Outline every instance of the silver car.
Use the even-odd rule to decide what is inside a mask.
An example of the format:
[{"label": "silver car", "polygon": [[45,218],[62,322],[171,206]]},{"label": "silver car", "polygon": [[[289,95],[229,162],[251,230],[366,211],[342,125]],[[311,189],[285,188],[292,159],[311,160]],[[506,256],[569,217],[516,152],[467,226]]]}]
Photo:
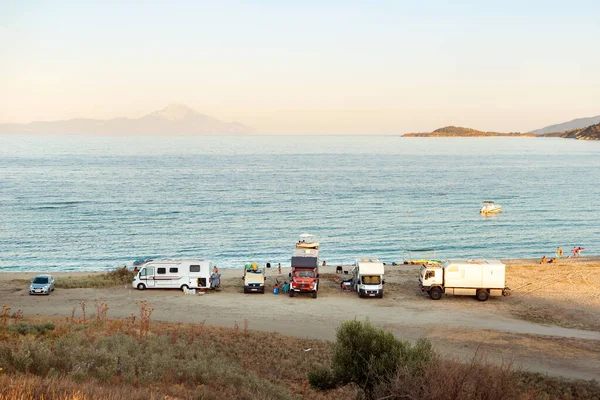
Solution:
[{"label": "silver car", "polygon": [[38,294],[44,294],[49,295],[51,291],[54,291],[55,287],[55,283],[53,277],[50,275],[37,275],[32,281],[29,288],[29,295]]}]

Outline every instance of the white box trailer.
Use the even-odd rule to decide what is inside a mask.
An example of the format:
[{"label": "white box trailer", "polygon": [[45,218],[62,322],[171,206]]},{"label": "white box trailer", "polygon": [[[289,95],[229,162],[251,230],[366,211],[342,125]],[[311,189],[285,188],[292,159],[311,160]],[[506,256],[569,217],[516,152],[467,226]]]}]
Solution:
[{"label": "white box trailer", "polygon": [[132,285],[135,288],[142,290],[152,288],[177,288],[185,291],[188,289],[206,289],[211,288],[211,272],[214,266],[213,261],[202,259],[189,259],[185,260],[164,259],[149,262],[143,266],[135,276]]},{"label": "white box trailer", "polygon": [[384,271],[385,272],[384,264],[377,259],[373,258],[360,258],[355,261],[353,272],[353,289],[358,293],[359,297],[374,297],[383,298]]},{"label": "white box trailer", "polygon": [[439,300],[443,294],[456,295],[467,295],[476,296],[478,300],[485,301],[491,296],[509,295],[509,289],[505,287],[505,265],[497,260],[449,260],[440,266],[423,265],[420,272],[419,280],[421,290],[435,300]]}]

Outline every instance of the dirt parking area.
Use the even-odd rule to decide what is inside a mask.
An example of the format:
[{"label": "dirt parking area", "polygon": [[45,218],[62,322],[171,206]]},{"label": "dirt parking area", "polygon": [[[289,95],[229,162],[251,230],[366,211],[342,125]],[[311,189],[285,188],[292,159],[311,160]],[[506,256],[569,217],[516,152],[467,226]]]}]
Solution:
[{"label": "dirt parking area", "polygon": [[[585,258],[580,260],[567,259],[555,264],[540,265],[528,260],[507,261],[507,285],[514,290],[511,296],[494,298],[482,303],[470,296],[447,296],[436,302],[422,294],[418,287],[418,266],[387,266],[386,273],[385,295],[383,299],[359,299],[356,293],[341,292],[339,281],[348,275],[336,275],[334,265],[322,269],[319,296],[316,300],[307,295],[293,298],[280,294],[275,296],[270,289],[264,294],[243,294],[241,270],[223,271],[221,291],[186,296],[179,290],[153,290],[139,291],[129,286],[98,289],[58,289],[49,296],[29,296],[26,283],[34,274],[0,273],[0,303],[12,307],[12,311],[22,310],[25,316],[82,317],[81,302],[85,302],[88,315],[93,317],[95,302],[104,301],[110,308],[108,317],[123,318],[139,313],[137,302],[145,300],[155,309],[151,319],[173,322],[203,322],[218,326],[248,325],[250,329],[278,332],[294,336],[332,340],[339,322],[353,318],[367,319],[394,332],[399,337],[411,340],[424,336],[430,338],[441,353],[454,358],[469,359],[476,355],[498,363],[510,361],[528,370],[585,379],[599,378],[600,368],[600,297],[597,292],[600,287],[600,259]],[[277,280],[280,284],[287,279],[289,270],[284,268],[281,275],[267,269],[268,290]]]}]

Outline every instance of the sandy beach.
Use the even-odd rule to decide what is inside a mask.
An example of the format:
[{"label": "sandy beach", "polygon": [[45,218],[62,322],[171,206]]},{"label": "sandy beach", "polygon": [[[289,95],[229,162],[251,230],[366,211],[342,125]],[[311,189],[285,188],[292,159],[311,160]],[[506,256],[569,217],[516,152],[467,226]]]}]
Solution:
[{"label": "sandy beach", "polygon": [[[26,317],[47,317],[62,318],[82,314],[77,308],[83,300],[92,312],[95,299],[101,299],[109,305],[109,318],[124,318],[138,312],[136,301],[145,300],[155,309],[151,319],[166,322],[199,323],[230,327],[247,321],[250,329],[274,332],[301,337],[332,340],[339,323],[353,318],[368,319],[406,339],[415,339],[424,336],[430,338],[441,353],[454,358],[471,359],[479,345],[479,354],[498,363],[509,360],[527,370],[582,379],[598,378],[600,369],[600,298],[597,290],[600,286],[600,257],[586,257],[579,259],[563,259],[557,264],[538,265],[539,260],[507,260],[507,286],[513,289],[511,297],[493,298],[483,304],[468,296],[447,296],[435,302],[420,293],[417,280],[419,265],[386,266],[385,298],[381,299],[359,299],[355,293],[341,292],[338,281],[344,276],[335,274],[335,264],[321,269],[321,286],[318,299],[302,296],[293,298],[283,295],[274,295],[271,290],[264,294],[242,294],[242,270],[222,269],[222,288],[218,291],[195,295],[184,295],[181,291],[160,289],[138,291],[129,285],[102,289],[58,289],[49,296],[28,296],[27,283],[36,273],[0,272],[0,303],[22,311]],[[289,268],[282,268],[281,275],[272,267],[267,273],[268,290],[277,281],[282,282],[287,279]],[[89,272],[52,273],[55,277],[91,275]]]}]

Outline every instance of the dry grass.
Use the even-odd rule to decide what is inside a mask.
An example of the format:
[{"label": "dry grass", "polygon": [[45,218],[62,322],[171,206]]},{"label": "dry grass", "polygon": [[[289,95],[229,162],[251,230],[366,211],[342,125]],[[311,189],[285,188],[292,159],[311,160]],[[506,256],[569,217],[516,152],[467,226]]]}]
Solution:
[{"label": "dry grass", "polygon": [[[306,375],[316,367],[329,364],[333,357],[334,347],[332,342],[289,337],[278,334],[250,331],[244,320],[232,328],[207,327],[202,324],[159,323],[151,320],[151,304],[139,302],[139,313],[123,320],[107,319],[108,305],[100,299],[89,310],[87,318],[47,319],[8,318],[0,328],[0,399],[167,399],[355,399],[360,392],[354,387],[348,386],[325,392],[317,391],[310,386]],[[553,379],[539,375],[521,373],[510,368],[498,368],[483,364],[471,365],[437,359],[426,368],[425,377],[400,375],[390,385],[379,387],[382,397],[395,398],[449,398],[436,395],[446,389],[435,380],[448,383],[465,378],[466,383],[453,391],[458,398],[498,398],[486,396],[473,397],[473,393],[483,393],[474,383],[482,381],[486,387],[505,393],[516,393],[515,398],[565,399],[578,398],[600,398],[600,386],[593,383]],[[513,391],[504,388],[510,382]]]},{"label": "dry grass", "polygon": [[127,386],[102,385],[96,382],[91,381],[83,384],[69,379],[43,378],[37,376],[21,374],[12,375],[2,374],[0,378],[0,400],[37,400],[41,399],[50,400],[120,400],[124,399],[141,400],[166,399],[165,395],[157,391],[153,391],[145,388],[134,388]]},{"label": "dry grass", "polygon": [[542,374],[526,373],[515,368],[509,362],[499,366],[492,365],[484,359],[474,357],[470,363],[463,363],[452,360],[445,360],[437,359],[427,365],[422,374],[412,374],[406,369],[400,370],[393,381],[380,386],[377,390],[376,398],[385,399],[398,399],[463,400],[511,400],[515,399],[524,400],[551,400],[600,399],[600,386],[597,382],[589,381],[576,381],[557,378],[550,378]]},{"label": "dry grass", "polygon": [[140,316],[123,320],[113,320],[102,318],[70,318],[66,320],[24,320],[16,324],[10,319],[6,328],[0,329],[0,376],[11,383],[0,388],[0,398],[20,399],[41,398],[39,394],[43,392],[46,399],[89,398],[125,399],[136,398],[154,398],[245,399],[323,399],[327,398],[342,399],[355,396],[353,388],[344,388],[325,395],[311,389],[306,378],[307,373],[315,364],[330,359],[332,352],[331,343],[287,337],[276,334],[249,331],[247,323],[231,328],[206,327],[202,324],[174,324],[150,322],[148,303],[140,303]]}]

